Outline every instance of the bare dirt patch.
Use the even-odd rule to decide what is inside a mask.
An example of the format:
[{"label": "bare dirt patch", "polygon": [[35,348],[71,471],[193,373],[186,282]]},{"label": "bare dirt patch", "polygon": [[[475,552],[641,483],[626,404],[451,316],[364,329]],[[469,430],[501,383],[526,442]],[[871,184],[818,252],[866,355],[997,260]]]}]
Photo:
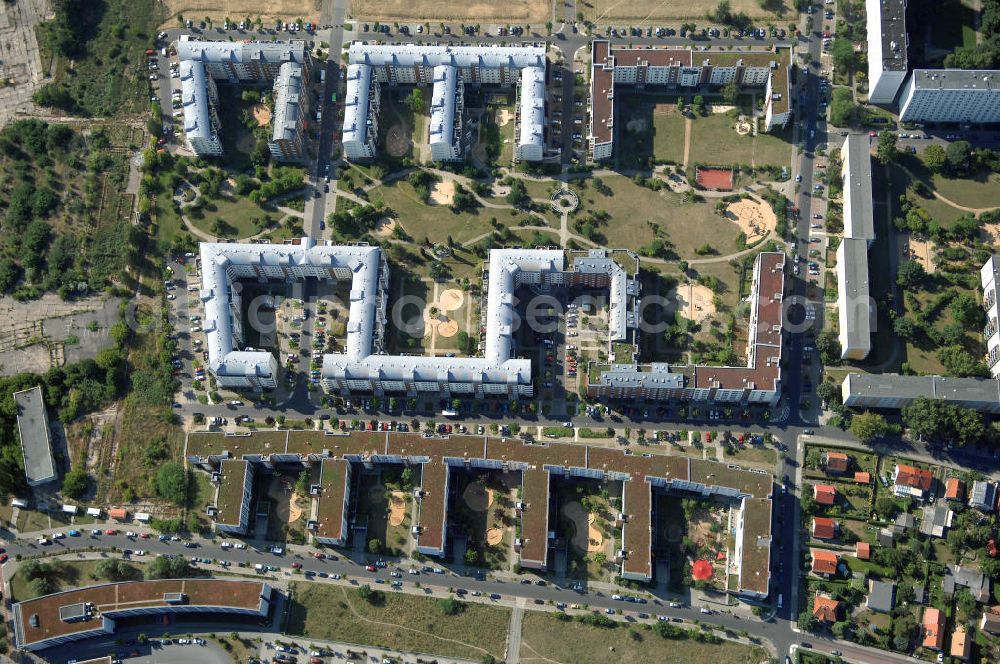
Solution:
[{"label": "bare dirt patch", "polygon": [[[934,259],[936,252],[936,246],[932,241],[924,239],[918,239],[912,236],[903,236],[901,235],[899,239],[899,246],[901,258],[913,260],[920,264],[928,274],[933,274],[936,270],[936,265]],[[1000,227],[997,223],[990,226]],[[984,226],[984,233],[988,231]]]},{"label": "bare dirt patch", "polygon": [[397,124],[390,127],[386,134],[385,144],[387,153],[391,156],[397,158],[405,156],[412,149],[412,141],[402,126]]},{"label": "bare dirt patch", "polygon": [[232,21],[240,21],[248,16],[255,20],[259,15],[266,25],[269,21],[272,29],[275,18],[285,18],[316,22],[319,17],[319,11],[315,0],[164,0],[169,19],[164,23],[170,27],[177,27],[176,17],[179,12],[191,20],[199,21],[208,16],[221,26],[227,16]]},{"label": "bare dirt patch", "polygon": [[675,302],[676,310],[689,320],[698,323],[715,314],[716,310],[713,300],[713,292],[708,287],[698,284],[687,284],[679,287],[668,294],[668,298]]},{"label": "bare dirt patch", "polygon": [[514,113],[506,109],[502,109],[498,111],[497,122],[498,126],[504,126],[510,122],[514,119]]},{"label": "bare dirt patch", "polygon": [[351,0],[349,15],[354,18],[366,18],[384,20],[400,19],[433,21],[442,20],[453,22],[468,20],[485,23],[494,22],[498,20],[540,23],[551,18],[551,4],[542,0],[510,0],[500,3],[471,3],[441,2],[437,0]]},{"label": "bare dirt patch", "polygon": [[278,476],[269,484],[268,495],[274,502],[274,515],[281,521],[289,524],[298,521],[302,514],[302,507],[298,505],[300,497],[294,490],[294,483],[288,476]]},{"label": "bare dirt patch", "polygon": [[571,542],[578,550],[589,554],[599,552],[603,549],[604,541],[603,533],[595,526],[597,515],[593,513],[586,513],[579,502],[574,501],[564,505],[563,514],[573,522],[575,527]]},{"label": "bare dirt patch", "polygon": [[263,104],[257,104],[252,109],[253,115],[259,126],[264,127],[269,126],[271,119],[271,113],[270,108]]},{"label": "bare dirt patch", "polygon": [[430,200],[432,204],[439,205],[450,205],[454,202],[455,188],[455,181],[447,180],[436,182],[432,187],[430,193]]},{"label": "bare dirt patch", "polygon": [[394,219],[384,218],[378,222],[373,232],[378,237],[390,237],[398,224]]},{"label": "bare dirt patch", "polygon": [[466,488],[463,494],[463,499],[470,510],[480,512],[485,511],[493,504],[494,496],[494,490],[487,488],[482,482],[471,482]]},{"label": "bare dirt patch", "polygon": [[[580,6],[586,17],[603,24],[617,19],[636,19],[642,21],[652,21],[664,19],[704,19],[706,13],[715,9],[718,4],[716,0],[695,0],[687,2],[664,2],[664,0],[588,0],[587,4]],[[736,13],[745,13],[753,18],[776,16],[773,12],[762,9],[758,0],[731,0],[731,12]],[[782,4],[787,13],[791,2],[787,2]]]},{"label": "bare dirt patch", "polygon": [[402,524],[405,518],[406,508],[405,493],[400,491],[394,491],[390,493],[389,504],[389,525],[394,527]]},{"label": "bare dirt patch", "polygon": [[1000,246],[1000,223],[989,223],[981,225],[981,234],[984,241],[996,247]]},{"label": "bare dirt patch", "polygon": [[748,199],[744,199],[738,202],[730,204],[726,210],[725,216],[738,225],[745,236],[748,244],[761,240],[776,227],[777,221],[776,216],[768,204]]}]

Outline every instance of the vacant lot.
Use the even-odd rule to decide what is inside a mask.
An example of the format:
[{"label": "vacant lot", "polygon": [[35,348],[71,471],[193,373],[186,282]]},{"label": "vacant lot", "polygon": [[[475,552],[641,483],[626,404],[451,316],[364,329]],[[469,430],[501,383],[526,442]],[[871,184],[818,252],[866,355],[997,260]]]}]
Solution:
[{"label": "vacant lot", "polygon": [[226,18],[236,21],[249,17],[254,20],[259,17],[266,22],[272,22],[277,18],[301,19],[305,21],[318,21],[320,13],[318,0],[164,0],[170,25],[176,24],[178,13],[189,19],[197,21],[208,17],[221,22]]},{"label": "vacant lot", "polygon": [[622,664],[644,664],[651,661],[670,662],[712,662],[716,664],[756,664],[769,658],[763,649],[732,643],[714,645],[698,643],[692,640],[666,640],[656,635],[646,626],[605,628],[593,627],[576,622],[562,622],[549,613],[526,612],[523,620],[520,659],[527,664],[539,664],[551,662],[593,662],[603,657],[597,653],[613,653],[609,659]]},{"label": "vacant lot", "polygon": [[[635,19],[647,23],[655,20],[692,18],[703,22],[707,12],[715,10],[718,4],[717,0],[694,0],[690,2],[665,2],[661,0],[631,0],[627,2],[620,0],[582,0],[577,5],[577,9],[583,12],[586,18],[604,25],[614,19]],[[790,11],[791,3],[787,0],[772,3],[779,13],[763,10],[758,0],[731,0],[730,4],[732,13],[744,12],[751,17],[774,17]]]},{"label": "vacant lot", "polygon": [[543,0],[510,0],[501,3],[485,2],[464,3],[429,0],[351,0],[349,13],[352,18],[395,19],[456,22],[466,20],[477,22],[510,21],[539,23],[551,19],[551,4]]},{"label": "vacant lot", "polygon": [[775,166],[779,167],[789,165],[792,153],[792,149],[784,134],[774,134],[760,133],[755,137],[751,135],[741,136],[734,130],[735,119],[725,112],[703,117],[697,117],[692,123],[690,161],[710,165],[720,165]]},{"label": "vacant lot", "polygon": [[293,583],[290,588],[293,596],[288,623],[288,634],[350,643],[479,660],[488,654],[502,659],[510,614],[510,610],[478,604],[466,604],[457,615],[446,615],[438,600],[389,592],[374,603],[361,599],[356,590],[313,583]]}]

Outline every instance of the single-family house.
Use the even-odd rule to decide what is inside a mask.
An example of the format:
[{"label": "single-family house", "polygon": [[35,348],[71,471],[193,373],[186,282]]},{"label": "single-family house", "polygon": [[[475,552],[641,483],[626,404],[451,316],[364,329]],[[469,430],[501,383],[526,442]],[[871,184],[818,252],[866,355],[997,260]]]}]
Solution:
[{"label": "single-family house", "polygon": [[897,464],[894,469],[892,477],[894,494],[901,496],[910,496],[921,500],[925,500],[933,484],[933,477],[931,471],[904,464]]},{"label": "single-family house", "polygon": [[964,483],[958,478],[953,477],[947,479],[945,484],[946,488],[945,495],[945,500],[962,502],[964,494]]},{"label": "single-family house", "polygon": [[870,472],[857,471],[859,472],[855,472],[854,477],[855,482],[861,484],[870,485],[872,481],[871,474]]},{"label": "single-family house", "polygon": [[866,561],[871,559],[871,545],[866,542],[858,542],[856,545],[856,557],[860,560],[864,560]]},{"label": "single-family house", "polygon": [[895,583],[882,581],[871,579],[869,582],[869,593],[866,602],[867,607],[873,611],[885,613],[891,612],[894,607],[895,595]]},{"label": "single-family house", "polygon": [[942,611],[933,607],[926,607],[924,611],[922,625],[922,638],[921,645],[926,648],[937,650],[941,650],[943,646],[945,617]]},{"label": "single-family house", "polygon": [[975,481],[972,486],[969,499],[969,505],[984,512],[991,513],[995,511],[997,499],[997,488],[994,483],[986,481]]},{"label": "single-family house", "polygon": [[818,484],[814,486],[814,498],[817,503],[824,506],[831,506],[835,504],[837,494],[836,489],[833,485],[827,484]]},{"label": "single-family house", "polygon": [[829,474],[839,475],[848,471],[850,464],[850,458],[846,453],[830,451],[823,454],[822,461],[825,471]]},{"label": "single-family house", "polygon": [[833,539],[837,536],[839,528],[839,523],[831,518],[819,517],[814,517],[813,521],[812,534],[813,538],[828,540]]},{"label": "single-family house", "polygon": [[836,576],[839,562],[839,557],[835,552],[818,549],[809,549],[812,556],[812,569],[813,573],[824,578],[829,578]]},{"label": "single-family house", "polygon": [[1000,613],[994,612],[994,610],[1000,611],[1000,607],[994,607],[991,611],[984,613],[980,625],[981,630],[993,635],[1000,635]]},{"label": "single-family house", "polygon": [[990,600],[991,583],[990,578],[984,575],[981,571],[952,564],[948,564],[946,573],[943,579],[942,588],[945,594],[949,597],[953,595],[957,586],[968,588],[973,597],[980,603],[986,603]]},{"label": "single-family house", "polygon": [[965,661],[970,657],[973,638],[972,632],[963,625],[957,625],[952,633],[951,644],[949,651],[949,656]]},{"label": "single-family house", "polygon": [[821,594],[817,594],[814,599],[813,612],[813,617],[820,621],[833,623],[837,621],[842,607],[841,602],[826,595]]},{"label": "single-family house", "polygon": [[928,506],[923,511],[920,528],[920,532],[924,535],[941,538],[945,536],[946,529],[951,527],[955,513],[948,506],[946,502],[942,501],[932,508]]}]

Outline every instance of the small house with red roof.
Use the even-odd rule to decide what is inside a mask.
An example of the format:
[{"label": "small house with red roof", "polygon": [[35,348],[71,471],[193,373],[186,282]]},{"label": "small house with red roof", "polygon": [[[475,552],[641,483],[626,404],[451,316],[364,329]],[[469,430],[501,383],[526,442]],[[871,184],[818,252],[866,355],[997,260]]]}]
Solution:
[{"label": "small house with red roof", "polygon": [[827,484],[818,484],[814,486],[814,498],[818,504],[826,506],[831,506],[835,504],[837,495],[836,489],[833,485]]},{"label": "small house with red roof", "polygon": [[954,501],[962,502],[964,495],[964,483],[958,478],[953,477],[947,479],[945,485],[946,489],[945,494],[945,500]]},{"label": "small house with red roof", "polygon": [[837,535],[839,529],[839,525],[833,518],[819,517],[813,517],[812,534],[814,538],[827,540],[834,539]]},{"label": "small house with red roof", "polygon": [[845,453],[832,451],[824,453],[821,459],[825,470],[828,474],[839,475],[847,472],[850,465],[850,457]]},{"label": "small house with red roof", "polygon": [[866,561],[871,559],[871,545],[866,542],[858,542],[856,546],[856,557],[860,560],[864,560]]},{"label": "small house with red roof", "polygon": [[933,607],[928,607],[924,610],[922,626],[922,640],[921,644],[923,647],[940,651],[943,647],[945,619],[944,614],[941,610]]},{"label": "small house with red roof", "polygon": [[837,621],[841,612],[842,606],[841,602],[826,595],[821,594],[817,594],[814,599],[813,612],[813,617],[819,621],[832,623]]},{"label": "small house with red roof", "polygon": [[896,464],[892,477],[894,493],[899,496],[907,496],[925,500],[933,484],[933,477],[931,471],[904,464]]},{"label": "small house with red roof", "polygon": [[839,562],[839,557],[835,552],[819,549],[810,549],[812,560],[812,572],[818,576],[825,578],[830,578],[836,575]]}]

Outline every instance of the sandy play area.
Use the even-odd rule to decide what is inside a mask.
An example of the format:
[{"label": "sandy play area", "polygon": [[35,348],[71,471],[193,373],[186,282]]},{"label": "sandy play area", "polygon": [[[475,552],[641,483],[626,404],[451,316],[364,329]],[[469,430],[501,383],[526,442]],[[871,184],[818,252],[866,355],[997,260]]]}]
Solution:
[{"label": "sandy play area", "polygon": [[[594,513],[584,513],[582,506],[578,501],[569,503],[563,508],[563,512],[576,526],[572,541],[577,550],[593,553],[602,551],[604,543],[604,537],[600,530],[594,525],[598,516]],[[585,518],[587,526],[585,530],[582,526]]]},{"label": "sandy play area", "polygon": [[269,108],[265,105],[261,104],[257,104],[252,108],[253,115],[259,126],[264,127],[269,126],[271,119],[271,113]]},{"label": "sandy play area", "polygon": [[480,512],[488,509],[493,504],[494,498],[494,493],[493,489],[486,488],[481,482],[473,482],[468,485],[463,493],[463,499],[466,504],[471,510]]},{"label": "sandy play area", "polygon": [[500,127],[504,126],[514,119],[514,114],[505,109],[501,109],[498,113],[498,117],[497,122]]},{"label": "sandy play area", "polygon": [[453,289],[446,289],[440,294],[437,305],[440,310],[447,311],[453,311],[459,309],[462,305],[464,301],[464,294],[461,290]]},{"label": "sandy play area", "polygon": [[274,514],[280,520],[286,523],[292,523],[298,520],[302,514],[302,508],[297,505],[299,496],[294,491],[294,482],[287,477],[281,476],[274,479],[270,484],[268,495],[274,502]]},{"label": "sandy play area", "polygon": [[981,225],[980,232],[984,242],[994,245],[994,247],[1000,246],[1000,223],[989,223]]},{"label": "sandy play area", "polygon": [[921,264],[925,271],[929,274],[933,274],[936,270],[936,266],[934,260],[936,249],[933,242],[925,239],[918,239],[911,235],[901,235],[899,238],[899,244],[900,254],[903,259],[911,259]]},{"label": "sandy play area", "polygon": [[373,232],[376,237],[390,237],[397,225],[397,223],[394,219],[384,218],[377,223]]},{"label": "sandy play area", "polygon": [[503,530],[498,528],[490,528],[486,534],[486,544],[492,547],[500,545],[503,539]]},{"label": "sandy play area", "polygon": [[748,244],[758,241],[764,237],[775,228],[777,221],[776,217],[771,208],[768,204],[755,201],[749,199],[745,199],[729,205],[726,210],[725,217],[738,224],[745,235]]},{"label": "sandy play area", "polygon": [[675,301],[678,310],[686,319],[699,323],[714,314],[716,310],[713,301],[713,293],[710,288],[700,284],[691,284],[681,286],[669,293],[668,297]]},{"label": "sandy play area", "polygon": [[406,509],[405,493],[400,491],[394,491],[390,493],[389,504],[389,508],[390,512],[388,521],[390,526],[400,526],[403,522],[405,517]]},{"label": "sandy play area", "polygon": [[455,188],[455,181],[447,180],[437,182],[431,187],[430,194],[430,200],[432,204],[441,205],[450,205],[454,202]]}]

